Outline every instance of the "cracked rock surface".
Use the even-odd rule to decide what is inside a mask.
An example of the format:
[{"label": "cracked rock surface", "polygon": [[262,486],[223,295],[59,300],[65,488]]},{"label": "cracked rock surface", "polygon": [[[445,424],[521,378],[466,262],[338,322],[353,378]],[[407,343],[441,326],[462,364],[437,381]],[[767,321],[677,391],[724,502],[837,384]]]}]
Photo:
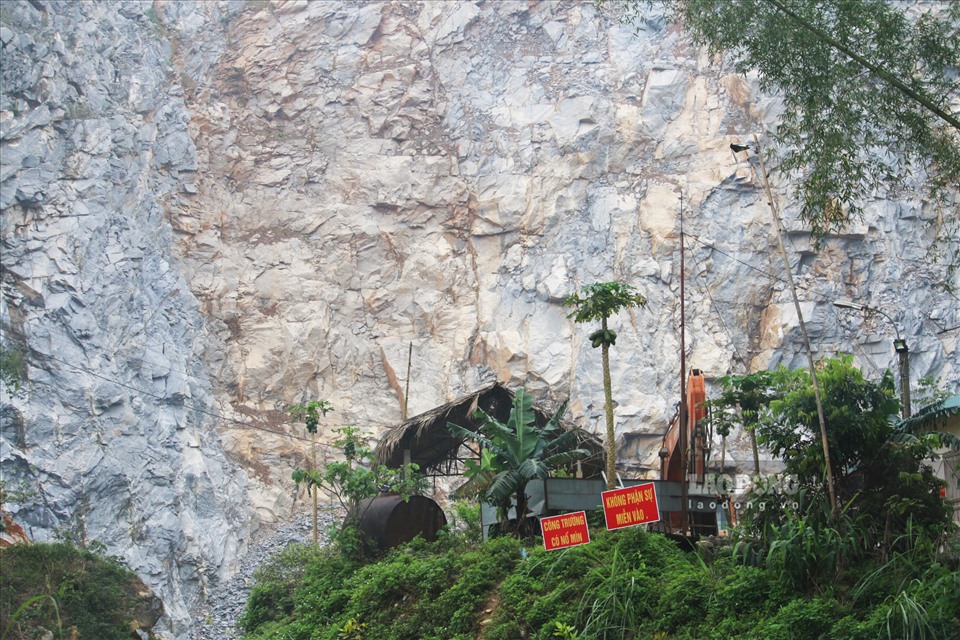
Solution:
[{"label": "cracked rock surface", "polygon": [[[211,585],[229,585],[259,534],[296,517],[291,471],[310,457],[310,438],[288,418],[289,404],[327,398],[337,409],[322,423],[320,461],[330,460],[337,425],[358,424],[372,441],[401,418],[411,343],[409,415],[416,415],[496,379],[555,404],[570,396],[569,417],[588,430],[603,430],[600,357],[585,338],[594,329],[572,324],[561,301],[583,284],[616,279],[632,283],[649,304],[611,320],[620,337],[611,358],[619,464],[624,477],[655,475],[660,438],[678,400],[681,195],[684,220],[687,363],[713,378],[780,365],[806,366],[797,314],[784,280],[767,204],[752,161],[731,155],[729,145],[773,130],[782,102],[688,41],[682,31],[651,12],[636,29],[584,2],[460,1],[6,0],[0,3],[0,322],[3,345],[26,354],[22,389],[0,388],[0,467],[6,480],[27,482],[36,499],[9,507],[33,540],[63,535],[101,543],[135,569],[166,605],[162,629],[170,638],[187,638]],[[912,382],[929,375],[955,391],[960,372],[957,344],[960,307],[943,285],[960,286],[943,262],[958,240],[943,236],[942,211],[916,191],[871,194],[863,205],[865,217],[816,247],[795,214],[790,177],[773,171],[774,192],[783,209],[787,249],[816,357],[848,352],[872,378],[897,365],[887,320],[836,309],[831,301],[846,297],[887,311],[910,346]],[[747,472],[753,462],[745,434],[731,436],[726,459]]]}]

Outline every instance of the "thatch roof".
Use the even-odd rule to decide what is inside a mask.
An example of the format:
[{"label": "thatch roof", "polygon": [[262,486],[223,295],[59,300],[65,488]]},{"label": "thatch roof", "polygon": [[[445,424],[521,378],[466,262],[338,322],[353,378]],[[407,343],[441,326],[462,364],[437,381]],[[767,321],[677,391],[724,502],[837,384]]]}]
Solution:
[{"label": "thatch roof", "polygon": [[[460,472],[462,458],[461,439],[453,435],[446,426],[451,422],[476,433],[482,423],[472,416],[479,407],[488,414],[504,422],[508,421],[514,394],[509,389],[497,382],[455,400],[414,417],[388,431],[380,441],[375,451],[376,461],[394,469],[400,467],[404,461],[404,451],[409,449],[410,461],[420,466],[421,472],[431,475],[452,475]],[[603,467],[603,444],[592,434],[581,431],[581,447],[591,452],[589,456],[581,461],[581,467],[585,476],[590,477],[599,474]],[[534,405],[537,426],[545,426],[553,414]],[[562,422],[561,426],[566,430],[577,429],[572,423]],[[467,450],[466,455],[472,458],[477,456]]]}]

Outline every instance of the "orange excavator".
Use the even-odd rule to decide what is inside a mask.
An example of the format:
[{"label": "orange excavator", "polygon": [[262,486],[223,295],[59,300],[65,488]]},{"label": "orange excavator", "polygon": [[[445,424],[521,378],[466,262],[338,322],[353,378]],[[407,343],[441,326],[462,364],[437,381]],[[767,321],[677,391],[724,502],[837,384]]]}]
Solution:
[{"label": "orange excavator", "polygon": [[701,484],[705,483],[706,461],[709,449],[706,434],[706,395],[704,374],[698,369],[693,369],[689,375],[685,386],[686,396],[685,406],[687,415],[683,443],[681,443],[681,417],[679,408],[670,426],[664,434],[661,452],[661,480],[683,481],[681,446],[693,451],[690,462],[692,468],[687,469],[688,475],[692,474],[694,483]]},{"label": "orange excavator", "polygon": [[[664,434],[660,452],[661,464],[661,480],[681,483],[684,506],[687,499],[686,486],[690,481],[702,486],[706,480],[706,463],[709,452],[709,441],[707,431],[707,418],[705,381],[703,373],[698,369],[693,369],[689,375],[685,387],[685,401],[678,409],[670,425]],[[667,521],[672,529],[684,530],[688,523],[684,515],[692,516],[691,528],[699,528],[708,523],[698,523],[706,514],[691,513],[687,515],[682,508],[681,512],[669,512],[665,514]],[[683,465],[684,452],[688,453],[688,465]],[[712,527],[716,529],[716,519],[713,517]]]}]

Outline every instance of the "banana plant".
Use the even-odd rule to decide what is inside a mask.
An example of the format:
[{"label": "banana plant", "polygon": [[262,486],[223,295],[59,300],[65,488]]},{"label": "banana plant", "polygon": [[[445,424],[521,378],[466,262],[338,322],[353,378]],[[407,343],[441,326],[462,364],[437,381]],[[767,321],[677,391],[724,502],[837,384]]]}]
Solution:
[{"label": "banana plant", "polygon": [[960,425],[960,394],[951,396],[922,409],[912,416],[895,422],[894,434],[890,439],[899,442],[913,442],[925,437],[929,439],[933,447],[949,448],[955,451],[960,451],[960,438],[957,434],[950,431],[950,424]]},{"label": "banana plant", "polygon": [[[579,434],[577,430],[565,431],[559,423],[568,403],[563,403],[544,427],[537,427],[532,398],[522,387],[514,396],[508,421],[504,423],[480,409],[473,416],[483,422],[475,432],[452,423],[447,424],[449,430],[456,436],[477,442],[482,449],[480,462],[468,466],[467,474],[479,496],[497,507],[502,530],[511,531],[519,537],[532,533],[532,526],[527,522],[528,506],[527,485],[532,480],[546,478],[551,470],[556,469],[579,457],[587,456],[588,451],[579,447]],[[517,520],[511,523],[507,514],[515,502]]]}]

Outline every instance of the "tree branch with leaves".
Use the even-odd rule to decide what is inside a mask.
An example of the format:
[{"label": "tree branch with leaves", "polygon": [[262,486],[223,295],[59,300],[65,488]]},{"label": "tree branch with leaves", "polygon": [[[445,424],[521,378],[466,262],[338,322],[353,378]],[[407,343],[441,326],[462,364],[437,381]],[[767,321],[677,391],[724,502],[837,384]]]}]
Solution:
[{"label": "tree branch with leaves", "polygon": [[926,184],[929,196],[941,209],[939,237],[946,241],[945,249],[950,252],[948,275],[958,266],[960,251],[953,242],[960,220],[956,208],[957,185],[960,180],[960,112],[956,98],[960,90],[960,2],[922,3],[912,9],[884,0],[609,0],[603,4],[619,12],[622,20],[640,26],[656,6],[666,9],[666,20],[681,25],[697,44],[705,45],[711,54],[724,56],[742,76],[758,78],[761,90],[783,97],[784,108],[772,134],[781,158],[780,169],[797,177],[801,215],[818,238],[834,232],[861,218],[865,199],[874,191],[903,188],[918,180]]},{"label": "tree branch with leaves", "polygon": [[[294,420],[303,421],[311,437],[311,467],[309,471],[317,472],[316,447],[316,438],[319,428],[320,417],[325,417],[327,413],[334,411],[332,404],[326,400],[318,400],[302,404],[293,405],[289,407],[289,413]],[[312,498],[313,510],[312,533],[313,542],[316,546],[319,542],[318,529],[318,485],[311,482],[309,474],[302,477]]]},{"label": "tree branch with leaves", "polygon": [[332,531],[332,537],[347,554],[358,555],[368,550],[364,540],[360,538],[359,525],[365,511],[370,505],[365,502],[384,492],[396,493],[406,501],[413,495],[423,494],[427,487],[418,465],[409,463],[396,470],[375,463],[373,453],[365,441],[359,428],[353,424],[332,430],[340,437],[333,443],[342,453],[343,459],[327,463],[323,469],[295,469],[291,476],[298,488],[302,483],[315,493],[321,488],[328,490],[339,503],[346,517],[339,528]]}]

